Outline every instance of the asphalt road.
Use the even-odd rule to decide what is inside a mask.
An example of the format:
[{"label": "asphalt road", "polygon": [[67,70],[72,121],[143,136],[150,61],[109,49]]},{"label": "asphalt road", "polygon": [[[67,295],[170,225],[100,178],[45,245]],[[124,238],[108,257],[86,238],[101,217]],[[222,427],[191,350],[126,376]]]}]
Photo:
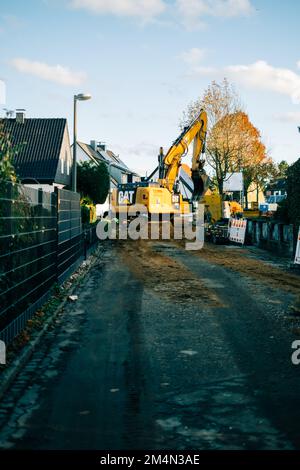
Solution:
[{"label": "asphalt road", "polygon": [[[254,271],[251,276],[212,261],[214,254],[210,254],[210,260],[173,243],[161,242],[119,242],[107,243],[102,257],[78,289],[78,301],[68,305],[0,404],[0,448],[31,449],[254,449],[287,449],[300,448],[300,367],[291,363],[291,344],[297,337],[297,319],[290,318],[288,312],[296,288],[285,289],[283,276],[282,285],[256,280],[255,265],[258,273],[265,267],[259,257],[249,253]],[[216,247],[217,252],[229,259],[236,254],[233,248]]]}]

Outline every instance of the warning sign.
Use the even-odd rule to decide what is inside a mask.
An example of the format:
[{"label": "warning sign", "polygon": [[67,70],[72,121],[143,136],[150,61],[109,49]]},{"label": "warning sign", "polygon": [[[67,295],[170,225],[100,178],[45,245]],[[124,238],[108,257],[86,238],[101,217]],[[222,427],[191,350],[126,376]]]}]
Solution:
[{"label": "warning sign", "polygon": [[295,264],[300,264],[300,226],[299,229],[297,242],[295,258]]},{"label": "warning sign", "polygon": [[247,220],[241,219],[237,219],[231,218],[229,222],[229,240],[237,243],[244,244],[245,242],[246,231],[247,225]]}]

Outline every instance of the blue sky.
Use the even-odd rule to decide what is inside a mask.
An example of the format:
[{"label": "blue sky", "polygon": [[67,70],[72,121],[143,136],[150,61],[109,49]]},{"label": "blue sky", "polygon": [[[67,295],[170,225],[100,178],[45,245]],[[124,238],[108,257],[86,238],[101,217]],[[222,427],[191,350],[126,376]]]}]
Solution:
[{"label": "blue sky", "polygon": [[291,162],[299,158],[300,136],[296,129],[300,122],[300,64],[299,31],[300,2],[292,0],[158,0],[35,0],[0,0],[0,78],[6,82],[6,108],[26,108],[28,117],[67,117],[72,137],[72,97],[75,92],[90,92],[94,98],[90,101],[78,104],[78,139],[88,142],[92,139],[104,141],[133,168],[141,172],[150,171],[156,166],[158,149],[162,145],[167,149],[179,132],[178,124],[183,111],[191,100],[198,98],[213,79],[220,80],[225,76],[235,84],[244,106],[255,126],[259,128],[272,157],[276,160],[286,159]]}]

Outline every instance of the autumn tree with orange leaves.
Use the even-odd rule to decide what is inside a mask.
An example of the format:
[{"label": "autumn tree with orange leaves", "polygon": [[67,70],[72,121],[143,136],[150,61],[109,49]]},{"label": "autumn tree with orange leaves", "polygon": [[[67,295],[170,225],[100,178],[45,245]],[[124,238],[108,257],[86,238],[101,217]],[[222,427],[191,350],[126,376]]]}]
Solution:
[{"label": "autumn tree with orange leaves", "polygon": [[194,119],[199,112],[201,108],[205,109],[208,115],[208,131],[206,147],[206,157],[208,165],[212,168],[217,186],[220,194],[223,195],[223,188],[224,182],[229,174],[236,171],[243,171],[244,176],[245,196],[252,182],[260,184],[272,174],[274,166],[271,159],[267,155],[266,148],[262,141],[260,132],[251,122],[247,114],[243,111],[238,94],[232,85],[225,79],[220,84],[213,82],[204,93],[203,97],[190,104],[182,119],[182,126],[186,125]]}]

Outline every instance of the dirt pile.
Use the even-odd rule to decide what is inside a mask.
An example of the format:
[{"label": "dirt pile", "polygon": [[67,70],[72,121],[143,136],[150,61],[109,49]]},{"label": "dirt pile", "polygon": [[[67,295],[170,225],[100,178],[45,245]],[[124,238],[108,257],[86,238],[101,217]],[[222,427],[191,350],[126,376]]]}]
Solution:
[{"label": "dirt pile", "polygon": [[219,307],[223,306],[213,290],[208,289],[206,285],[182,264],[164,254],[155,252],[152,248],[152,241],[140,241],[132,242],[128,241],[125,243],[119,243],[118,248],[123,261],[128,267],[135,277],[143,282],[146,288],[151,289],[157,296],[161,296],[177,303],[198,303],[200,302],[211,307]]},{"label": "dirt pile", "polygon": [[221,246],[210,246],[206,244],[202,250],[193,253],[210,262],[210,263],[220,265],[228,269],[244,274],[269,285],[275,288],[278,288],[291,293],[300,295],[300,276],[285,271],[257,258],[251,258],[249,250],[236,248],[237,249],[231,249]]}]

